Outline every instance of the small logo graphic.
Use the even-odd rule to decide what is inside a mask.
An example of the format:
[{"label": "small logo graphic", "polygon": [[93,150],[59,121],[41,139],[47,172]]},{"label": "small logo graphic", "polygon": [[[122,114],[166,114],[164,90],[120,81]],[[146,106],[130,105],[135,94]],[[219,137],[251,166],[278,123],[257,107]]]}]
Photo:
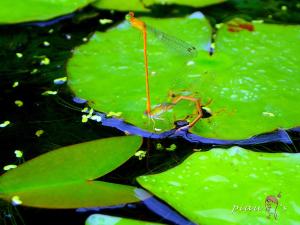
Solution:
[{"label": "small logo graphic", "polygon": [[270,219],[272,215],[276,221],[278,217],[277,210],[279,204],[279,200],[281,197],[281,193],[279,192],[277,196],[270,195],[266,197],[265,202],[265,207],[268,220],[269,219]]}]

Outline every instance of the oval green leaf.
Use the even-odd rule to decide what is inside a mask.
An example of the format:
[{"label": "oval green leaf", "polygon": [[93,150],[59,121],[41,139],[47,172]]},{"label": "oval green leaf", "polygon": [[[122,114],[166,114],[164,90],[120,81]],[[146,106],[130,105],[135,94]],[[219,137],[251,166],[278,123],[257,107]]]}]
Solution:
[{"label": "oval green leaf", "polygon": [[[178,166],[160,174],[144,176],[138,177],[138,182],[145,188],[168,203],[191,220],[198,224],[208,225],[211,224],[269,224],[278,221],[279,224],[296,224],[300,217],[299,207],[300,203],[300,197],[298,189],[300,182],[300,154],[252,152],[238,147],[233,147],[229,149],[213,149],[207,152],[194,153]],[[278,206],[276,210],[277,215],[277,219],[274,218],[275,203],[271,202],[272,204],[269,211],[266,210],[266,199],[277,200]]]},{"label": "oval green leaf", "polygon": [[76,10],[85,6],[94,1],[95,0],[50,0],[52,1],[46,0],[38,0],[40,1],[32,0],[17,0],[13,1],[7,0],[0,0],[0,23],[15,23],[33,21],[46,20],[62,15],[70,13]]},{"label": "oval green leaf", "polygon": [[[45,205],[47,198],[49,202],[48,207],[52,207],[50,203],[53,194],[57,193],[58,196],[66,195],[68,199],[72,202],[73,198],[68,198],[68,191],[82,188],[82,192],[76,191],[69,192],[73,197],[83,198],[87,193],[91,197],[94,195],[92,190],[105,191],[102,193],[109,193],[109,185],[112,185],[111,194],[120,192],[124,189],[123,193],[126,199],[126,192],[130,191],[132,196],[130,197],[135,199],[132,187],[122,187],[118,188],[119,185],[115,185],[101,182],[93,183],[85,183],[89,180],[102,176],[118,167],[130,158],[141,145],[141,138],[137,136],[125,136],[102,139],[65,147],[52,151],[33,159],[21,165],[17,168],[9,171],[0,177],[0,197],[9,200],[14,196],[19,196],[23,204],[32,205],[38,204]],[[37,199],[46,199],[39,203]],[[29,198],[35,195],[36,197],[32,200]],[[114,199],[112,194],[109,198]],[[58,204],[57,202],[52,204]]]},{"label": "oval green leaf", "polygon": [[53,185],[48,184],[43,186],[24,189],[4,194],[2,198],[14,204],[19,204],[33,207],[62,209],[86,207],[97,207],[110,206],[141,201],[136,195],[135,192],[137,188],[131,186],[111,183],[98,181],[77,181],[68,183],[67,182]]}]

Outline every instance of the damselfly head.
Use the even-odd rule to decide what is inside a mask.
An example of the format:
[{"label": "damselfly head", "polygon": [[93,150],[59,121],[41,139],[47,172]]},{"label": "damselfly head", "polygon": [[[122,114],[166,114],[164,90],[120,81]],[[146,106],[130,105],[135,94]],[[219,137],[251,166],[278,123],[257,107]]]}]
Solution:
[{"label": "damselfly head", "polygon": [[130,19],[134,18],[134,13],[132,12],[128,12],[130,13],[126,14],[125,19],[129,21]]}]

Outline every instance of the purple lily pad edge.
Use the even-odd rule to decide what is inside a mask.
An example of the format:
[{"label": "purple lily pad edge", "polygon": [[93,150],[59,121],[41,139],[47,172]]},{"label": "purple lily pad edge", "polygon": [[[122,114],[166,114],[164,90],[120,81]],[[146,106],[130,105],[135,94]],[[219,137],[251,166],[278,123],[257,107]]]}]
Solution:
[{"label": "purple lily pad edge", "polygon": [[111,127],[115,128],[131,135],[137,135],[146,138],[156,139],[175,138],[182,138],[189,142],[194,143],[200,144],[225,145],[252,145],[269,143],[274,142],[280,142],[286,144],[292,144],[293,142],[289,136],[288,131],[295,132],[300,132],[300,127],[297,127],[289,129],[282,129],[280,128],[272,132],[257,135],[247,139],[235,140],[224,140],[211,138],[207,138],[191,133],[186,130],[180,130],[172,129],[168,131],[160,133],[155,133],[144,130],[133,125],[128,123],[121,119],[112,117],[110,118],[106,117],[106,114],[97,112],[94,114],[102,118],[100,123],[104,126]]}]

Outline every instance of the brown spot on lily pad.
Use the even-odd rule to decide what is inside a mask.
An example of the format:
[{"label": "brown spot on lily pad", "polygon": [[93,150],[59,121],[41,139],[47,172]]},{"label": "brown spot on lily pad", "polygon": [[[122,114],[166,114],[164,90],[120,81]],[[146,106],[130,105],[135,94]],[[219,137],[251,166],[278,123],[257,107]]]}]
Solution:
[{"label": "brown spot on lily pad", "polygon": [[252,23],[239,18],[236,18],[228,22],[227,23],[227,30],[230,32],[239,32],[243,30],[247,30],[251,32],[254,31],[254,25]]}]

